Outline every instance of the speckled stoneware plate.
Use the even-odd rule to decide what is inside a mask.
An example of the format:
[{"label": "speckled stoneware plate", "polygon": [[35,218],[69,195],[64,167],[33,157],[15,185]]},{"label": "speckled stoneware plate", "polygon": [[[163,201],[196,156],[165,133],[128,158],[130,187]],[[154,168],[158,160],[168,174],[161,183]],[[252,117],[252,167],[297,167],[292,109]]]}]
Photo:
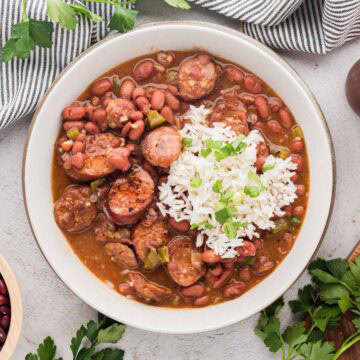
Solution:
[{"label": "speckled stoneware plate", "polygon": [[[111,36],[86,51],[69,65],[55,81],[39,104],[30,129],[24,155],[23,176],[23,192],[29,220],[35,237],[44,255],[53,269],[72,291],[92,307],[113,318],[136,327],[157,332],[174,333],[194,333],[222,327],[242,320],[258,312],[275,300],[289,288],[304,270],[318,247],[326,229],[333,204],[335,184],[335,162],[331,138],[322,113],[314,97],[297,73],[273,51],[242,33],[212,24],[191,22],[167,22],[151,24],[124,35]],[[54,143],[61,125],[60,116],[62,109],[71,102],[95,79],[105,71],[134,57],[161,49],[185,50],[194,48],[200,48],[248,68],[269,84],[287,104],[303,129],[310,161],[311,187],[306,218],[298,238],[292,250],[274,272],[258,285],[239,298],[220,304],[203,308],[187,309],[174,309],[148,306],[123,297],[97,278],[80,262],[54,221],[51,187],[51,166]]]}]

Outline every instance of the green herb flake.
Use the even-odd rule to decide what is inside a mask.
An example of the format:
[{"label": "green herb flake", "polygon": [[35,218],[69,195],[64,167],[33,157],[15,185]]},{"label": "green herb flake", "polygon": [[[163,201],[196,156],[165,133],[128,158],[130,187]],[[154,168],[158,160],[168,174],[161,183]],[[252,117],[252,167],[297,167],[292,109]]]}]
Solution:
[{"label": "green herb flake", "polygon": [[183,147],[185,147],[186,148],[191,146],[192,144],[193,139],[191,138],[185,137],[182,139],[182,143]]},{"label": "green herb flake", "polygon": [[296,226],[300,224],[301,222],[301,220],[297,217],[295,216],[291,218],[291,222],[290,220],[292,226]]},{"label": "green herb flake", "polygon": [[215,218],[219,224],[224,225],[226,221],[230,216],[230,215],[227,208],[226,207],[222,209],[221,209],[216,212],[215,213]]},{"label": "green herb flake", "polygon": [[198,177],[194,177],[192,180],[191,178],[190,185],[192,188],[199,188],[202,184],[202,179]]},{"label": "green herb flake", "polygon": [[262,171],[265,172],[271,170],[275,168],[275,163],[271,165],[265,164],[262,166]]},{"label": "green herb flake", "polygon": [[259,187],[255,186],[245,186],[244,189],[244,193],[252,198],[255,198],[259,196],[260,195],[260,191]]},{"label": "green herb flake", "polygon": [[237,234],[237,228],[231,220],[229,217],[230,221],[225,221],[227,222],[223,225],[223,229],[226,235],[229,240],[236,238]]},{"label": "green herb flake", "polygon": [[222,184],[222,180],[218,180],[220,179],[216,180],[216,181],[213,186],[212,189],[215,193],[219,193],[221,192]]},{"label": "green herb flake", "polygon": [[205,148],[212,149],[220,149],[222,146],[223,142],[219,140],[217,140],[207,139],[203,141]]},{"label": "green herb flake", "polygon": [[200,223],[196,223],[191,225],[191,229],[195,229],[201,227],[205,227],[205,228],[210,230],[214,228],[213,227],[210,223],[207,222],[209,221],[204,221]]},{"label": "green herb flake", "polygon": [[206,158],[207,158],[207,157],[212,151],[212,150],[208,148],[206,149],[201,149],[200,153],[201,157]]},{"label": "green herb flake", "polygon": [[268,188],[268,187],[264,185],[259,176],[254,173],[253,171],[249,171],[248,176],[249,180],[256,182],[261,188],[263,190],[267,190]]}]

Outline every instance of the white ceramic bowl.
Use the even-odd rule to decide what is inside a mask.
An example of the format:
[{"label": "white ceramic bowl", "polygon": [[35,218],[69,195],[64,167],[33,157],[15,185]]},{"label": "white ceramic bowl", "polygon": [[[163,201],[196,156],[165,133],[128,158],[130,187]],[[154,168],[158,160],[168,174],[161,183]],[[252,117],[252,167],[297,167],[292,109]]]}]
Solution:
[{"label": "white ceramic bowl", "polygon": [[[173,23],[154,23],[124,35],[111,36],[86,51],[68,66],[53,84],[40,103],[33,120],[24,157],[24,172],[23,176],[24,194],[29,220],[35,237],[44,255],[54,270],[73,292],[95,309],[113,318],[138,328],[165,333],[194,333],[222,327],[244,319],[258,312],[282,295],[304,270],[317,248],[329,221],[334,195],[335,168],[332,144],[328,130],[320,109],[313,96],[296,72],[274,52],[242,33],[211,24],[191,22]],[[248,68],[269,84],[287,104],[303,128],[310,160],[311,188],[307,215],[299,236],[292,250],[274,272],[258,285],[239,298],[218,305],[193,309],[174,309],[148,306],[121,296],[97,278],[80,262],[54,221],[51,188],[51,166],[54,144],[61,123],[60,116],[62,109],[80,94],[88,84],[107,70],[132,58],[161,49],[185,50],[193,48],[202,49]]]}]

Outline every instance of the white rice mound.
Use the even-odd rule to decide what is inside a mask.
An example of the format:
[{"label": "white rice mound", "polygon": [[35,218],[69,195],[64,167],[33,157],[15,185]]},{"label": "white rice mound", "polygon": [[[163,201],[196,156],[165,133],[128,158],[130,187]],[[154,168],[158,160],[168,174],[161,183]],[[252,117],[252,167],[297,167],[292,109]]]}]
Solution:
[{"label": "white rice mound", "polygon": [[[292,203],[296,198],[296,187],[290,178],[294,175],[296,164],[292,163],[290,157],[284,160],[280,158],[269,155],[266,160],[265,165],[276,165],[271,169],[259,175],[262,182],[268,189],[261,191],[259,196],[252,198],[246,194],[243,202],[236,206],[237,212],[233,214],[233,221],[246,222],[251,224],[242,228],[238,228],[236,237],[229,240],[224,232],[222,227],[215,218],[216,206],[220,198],[220,194],[213,191],[212,187],[217,180],[222,180],[222,189],[229,189],[233,192],[242,192],[245,186],[259,185],[248,177],[249,170],[256,174],[255,162],[257,144],[265,140],[257,130],[252,130],[243,141],[247,144],[247,148],[241,153],[217,161],[213,153],[204,158],[199,155],[201,149],[204,148],[203,141],[207,139],[220,140],[225,144],[230,143],[238,137],[231,128],[222,123],[212,123],[213,127],[208,127],[207,117],[212,112],[203,106],[197,107],[191,106],[184,118],[191,120],[181,131],[182,138],[192,138],[192,143],[190,147],[185,147],[177,160],[171,165],[167,183],[163,183],[159,188],[159,201],[157,205],[163,216],[169,215],[177,221],[187,220],[192,224],[196,224],[206,221],[214,227],[210,230],[201,225],[196,241],[196,247],[202,246],[205,238],[207,246],[223,258],[231,258],[237,255],[235,248],[243,245],[244,238],[259,238],[256,227],[266,230],[271,229],[276,225],[271,218],[284,216],[283,207]],[[201,187],[195,188],[190,186],[190,181],[195,177],[200,177],[202,181]]]}]

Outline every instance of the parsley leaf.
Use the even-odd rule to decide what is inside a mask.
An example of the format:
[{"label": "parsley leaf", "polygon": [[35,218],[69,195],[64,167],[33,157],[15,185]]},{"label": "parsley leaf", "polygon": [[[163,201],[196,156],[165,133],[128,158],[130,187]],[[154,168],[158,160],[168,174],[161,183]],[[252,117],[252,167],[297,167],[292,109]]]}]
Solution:
[{"label": "parsley leaf", "polygon": [[294,300],[289,302],[289,305],[293,313],[307,312],[311,313],[313,307],[315,303],[317,297],[315,288],[311,285],[306,285],[303,289],[299,289],[298,292],[298,296],[299,300]]},{"label": "parsley leaf", "polygon": [[214,227],[209,223],[207,222],[209,221],[204,221],[200,223],[196,223],[191,225],[191,229],[196,229],[194,228],[202,227],[202,226],[206,228],[207,229],[211,230]]},{"label": "parsley leaf", "polygon": [[114,324],[109,327],[105,329],[101,329],[98,334],[98,344],[105,343],[117,343],[122,337],[125,331],[125,325],[121,324]]},{"label": "parsley leaf", "polygon": [[256,186],[245,186],[244,189],[244,193],[252,198],[255,198],[259,196],[260,194],[260,189]]},{"label": "parsley leaf", "polygon": [[306,329],[305,328],[305,322],[303,321],[301,322],[296,324],[292,326],[288,326],[285,330],[283,336],[284,341],[291,347],[293,347],[302,343],[306,342],[307,338],[305,334]]},{"label": "parsley leaf", "polygon": [[202,183],[202,179],[198,177],[194,177],[192,180],[191,178],[190,185],[192,188],[198,188],[200,187]]},{"label": "parsley leaf", "polygon": [[208,148],[206,149],[201,149],[200,154],[203,158],[207,158],[207,157],[211,152],[212,150]]},{"label": "parsley leaf", "polygon": [[300,354],[303,355],[306,360],[332,360],[333,358],[333,353],[332,353],[335,349],[333,343],[326,341],[327,342],[318,341],[314,343],[308,343],[301,345],[301,346],[299,350]]},{"label": "parsley leaf", "polygon": [[135,23],[138,12],[138,11],[132,9],[128,9],[120,5],[116,5],[114,13],[109,24],[109,28],[112,30],[117,30],[123,33],[133,29],[135,27]]},{"label": "parsley leaf", "polygon": [[70,4],[71,7],[78,13],[82,14],[88,18],[89,19],[95,22],[101,21],[103,20],[102,17],[92,12],[85,6],[81,4]]},{"label": "parsley leaf", "polygon": [[[56,348],[54,341],[51,337],[48,337],[43,340],[43,343],[39,344],[38,348],[37,349],[37,355],[35,354],[30,353],[26,355],[25,360],[55,360]],[[62,360],[62,358],[57,359]]]},{"label": "parsley leaf", "polygon": [[223,228],[226,235],[229,240],[233,239],[236,237],[237,233],[237,228],[230,218],[230,221],[228,221],[224,224]]},{"label": "parsley leaf", "polygon": [[92,360],[123,360],[124,358],[124,354],[125,354],[123,350],[119,349],[106,348],[98,352],[93,355]]},{"label": "parsley leaf", "polygon": [[73,354],[73,358],[75,359],[79,350],[81,344],[86,334],[86,330],[84,326],[81,326],[78,330],[76,334],[76,336],[71,339],[71,343],[70,347]]},{"label": "parsley leaf", "polygon": [[360,317],[353,319],[352,322],[358,331],[360,331]]},{"label": "parsley leaf", "polygon": [[75,9],[70,5],[65,3],[61,0],[46,0],[47,4],[49,18],[55,23],[59,23],[62,28],[74,30],[76,28],[76,24],[78,20]]},{"label": "parsley leaf", "polygon": [[219,193],[221,192],[222,184],[222,180],[218,180],[220,179],[216,180],[216,181],[213,186],[212,189],[215,193]]},{"label": "parsley leaf", "polygon": [[166,3],[173,7],[175,7],[181,9],[187,10],[191,8],[191,7],[187,1],[185,0],[165,0]]},{"label": "parsley leaf", "polygon": [[184,137],[182,140],[182,145],[185,147],[190,147],[192,144],[193,139],[192,138]]},{"label": "parsley leaf", "polygon": [[226,207],[221,209],[216,212],[215,213],[215,219],[222,225],[224,225],[226,221],[231,215]]}]

